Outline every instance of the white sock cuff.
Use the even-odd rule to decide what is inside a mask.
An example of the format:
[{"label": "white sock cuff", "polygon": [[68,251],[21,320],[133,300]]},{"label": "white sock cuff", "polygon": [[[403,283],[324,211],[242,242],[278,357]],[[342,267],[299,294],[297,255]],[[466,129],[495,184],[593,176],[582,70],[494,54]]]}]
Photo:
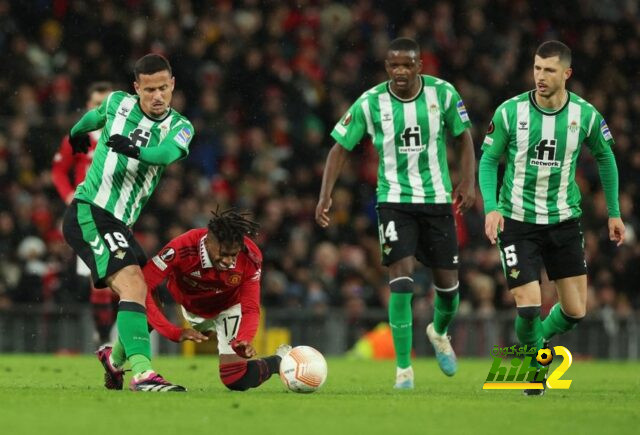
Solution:
[{"label": "white sock cuff", "polygon": [[457,282],[453,287],[447,288],[441,288],[437,287],[434,283],[434,287],[436,291],[443,292],[449,292],[457,290],[459,287],[459,282]]},{"label": "white sock cuff", "polygon": [[398,281],[403,280],[408,280],[413,283],[414,281],[411,277],[405,276],[401,276],[403,277],[398,277],[393,279],[389,281],[389,284],[391,284]]}]

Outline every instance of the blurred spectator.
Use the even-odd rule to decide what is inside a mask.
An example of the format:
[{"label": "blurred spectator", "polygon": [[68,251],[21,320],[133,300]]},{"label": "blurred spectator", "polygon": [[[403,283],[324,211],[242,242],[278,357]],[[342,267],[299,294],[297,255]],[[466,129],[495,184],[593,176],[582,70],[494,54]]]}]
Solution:
[{"label": "blurred spectator", "polygon": [[[85,86],[96,80],[109,80],[131,93],[131,63],[147,51],[159,52],[169,57],[179,84],[172,103],[194,122],[197,132],[189,158],[170,167],[135,228],[150,252],[187,229],[204,225],[216,204],[251,209],[262,226],[259,242],[265,257],[263,304],[270,306],[307,306],[320,313],[328,306],[343,306],[358,335],[366,306],[385,307],[385,272],[380,263],[374,195],[377,158],[368,145],[357,148],[335,191],[332,218],[337,224],[325,232],[312,222],[330,129],[356,97],[386,77],[380,66],[389,40],[408,35],[420,41],[425,72],[450,80],[461,92],[472,120],[477,154],[494,107],[513,94],[531,88],[531,58],[536,46],[545,39],[561,39],[573,49],[574,73],[568,88],[594,103],[607,120],[616,141],[615,152],[620,174],[621,207],[629,242],[617,250],[607,238],[606,211],[595,163],[587,151],[582,156],[576,177],[583,193],[583,224],[593,305],[623,313],[640,308],[640,297],[635,286],[640,280],[640,247],[638,243],[640,186],[640,133],[633,127],[640,122],[640,86],[636,76],[640,63],[640,9],[634,1],[506,1],[465,0],[429,2],[314,1],[290,2],[102,1],[93,6],[86,2],[32,2],[27,8],[17,1],[0,0],[0,98],[7,103],[0,106],[0,306],[19,301],[42,302],[47,292],[64,291],[64,276],[47,280],[56,263],[70,254],[47,234],[59,227],[64,206],[52,187],[49,165],[59,139],[82,112]],[[462,298],[481,315],[513,307],[513,299],[506,289],[498,252],[484,239],[482,205],[479,194],[476,207],[459,219]],[[415,287],[420,302],[432,290],[427,277]],[[453,159],[452,177],[457,181],[456,163]]]}]

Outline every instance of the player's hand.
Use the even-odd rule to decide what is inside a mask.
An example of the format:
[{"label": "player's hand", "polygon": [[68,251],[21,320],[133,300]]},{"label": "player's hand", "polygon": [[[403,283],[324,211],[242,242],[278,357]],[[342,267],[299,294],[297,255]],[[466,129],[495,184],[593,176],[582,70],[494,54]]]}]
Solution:
[{"label": "player's hand", "polygon": [[109,139],[106,144],[107,146],[111,148],[116,152],[127,156],[133,158],[138,159],[140,154],[140,147],[134,145],[132,141],[128,137],[118,134],[113,134]]},{"label": "player's hand", "polygon": [[90,138],[88,134],[80,134],[73,136],[69,133],[69,142],[71,146],[73,154],[80,153],[86,154],[90,148],[91,144]]},{"label": "player's hand", "polygon": [[455,189],[453,193],[453,197],[454,201],[457,205],[456,212],[462,215],[464,211],[468,210],[475,202],[476,189],[475,191],[475,182],[472,180],[462,180]]},{"label": "player's hand", "polygon": [[209,337],[193,329],[189,328],[184,328],[181,333],[180,339],[179,341],[181,342],[189,340],[198,343],[209,340]]},{"label": "player's hand", "polygon": [[613,217],[608,219],[608,224],[609,236],[610,240],[616,242],[616,246],[620,246],[624,243],[625,235],[625,226],[621,218],[617,217]]},{"label": "player's hand", "polygon": [[487,214],[485,220],[485,233],[488,238],[492,244],[495,244],[497,239],[498,233],[498,229],[503,232],[504,228],[504,218],[500,212],[496,211],[492,211]]},{"label": "player's hand", "polygon": [[325,228],[330,224],[330,219],[328,213],[332,204],[332,200],[329,196],[329,198],[320,198],[317,205],[315,213],[315,219],[319,226]]},{"label": "player's hand", "polygon": [[241,341],[233,340],[230,344],[235,353],[240,357],[248,359],[256,356],[257,352],[249,342],[245,341]]}]

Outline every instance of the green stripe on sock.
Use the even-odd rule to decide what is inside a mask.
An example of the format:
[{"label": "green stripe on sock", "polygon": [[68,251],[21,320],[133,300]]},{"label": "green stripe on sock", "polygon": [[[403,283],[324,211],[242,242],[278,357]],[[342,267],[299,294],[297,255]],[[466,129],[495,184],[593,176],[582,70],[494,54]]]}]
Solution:
[{"label": "green stripe on sock", "polygon": [[391,328],[396,355],[397,367],[402,368],[407,368],[411,366],[411,362],[410,358],[412,342],[412,312],[411,303],[413,294],[409,293],[399,293],[391,292],[389,303],[389,320]]}]

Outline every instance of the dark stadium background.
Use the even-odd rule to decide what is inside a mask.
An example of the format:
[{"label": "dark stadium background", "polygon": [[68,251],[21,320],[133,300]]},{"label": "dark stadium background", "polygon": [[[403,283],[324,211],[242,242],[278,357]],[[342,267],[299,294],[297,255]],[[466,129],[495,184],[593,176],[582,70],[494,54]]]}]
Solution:
[{"label": "dark stadium background", "polygon": [[[187,159],[169,167],[134,230],[149,254],[183,231],[206,224],[211,208],[234,206],[252,211],[263,227],[258,241],[265,255],[262,296],[268,323],[291,327],[296,336],[330,353],[347,349],[363,332],[385,318],[386,273],[379,263],[374,197],[377,159],[368,145],[357,148],[334,194],[332,228],[322,231],[313,220],[325,155],[332,143],[329,134],[335,122],[362,92],[385,79],[382,61],[388,41],[398,36],[411,36],[421,44],[424,72],[452,82],[463,96],[471,119],[477,154],[494,107],[507,98],[532,88],[531,67],[534,48],[547,39],[561,39],[573,49],[573,74],[568,88],[589,100],[605,117],[616,140],[615,153],[620,175],[620,203],[628,240],[619,250],[607,239],[607,212],[595,161],[584,150],[576,177],[582,190],[586,252],[589,269],[589,319],[571,341],[582,354],[616,357],[639,357],[640,261],[637,208],[640,197],[640,134],[640,9],[635,1],[591,0],[561,2],[512,0],[354,2],[310,1],[114,1],[36,0],[27,2],[0,0],[0,291],[0,351],[31,350],[58,351],[53,338],[46,342],[37,339],[56,329],[66,317],[79,315],[87,296],[73,293],[68,274],[74,259],[59,230],[64,207],[51,183],[50,162],[61,138],[83,112],[86,86],[97,80],[110,80],[120,89],[132,92],[132,63],[150,50],[169,57],[177,83],[172,105],[192,121],[197,132]],[[514,301],[505,289],[498,253],[484,238],[482,202],[478,191],[476,207],[459,220],[462,298],[459,319],[451,334],[462,353],[483,355],[509,331]],[[427,270],[418,271],[414,309],[417,319],[429,318],[432,293]],[[328,328],[339,323],[338,331],[320,339],[302,325],[305,316]],[[546,280],[543,286],[543,315],[551,306],[556,296]],[[26,336],[15,331],[18,319],[29,319],[32,329]],[[427,353],[423,331],[416,338],[416,350]],[[455,184],[457,163],[452,152],[450,161]]]}]

